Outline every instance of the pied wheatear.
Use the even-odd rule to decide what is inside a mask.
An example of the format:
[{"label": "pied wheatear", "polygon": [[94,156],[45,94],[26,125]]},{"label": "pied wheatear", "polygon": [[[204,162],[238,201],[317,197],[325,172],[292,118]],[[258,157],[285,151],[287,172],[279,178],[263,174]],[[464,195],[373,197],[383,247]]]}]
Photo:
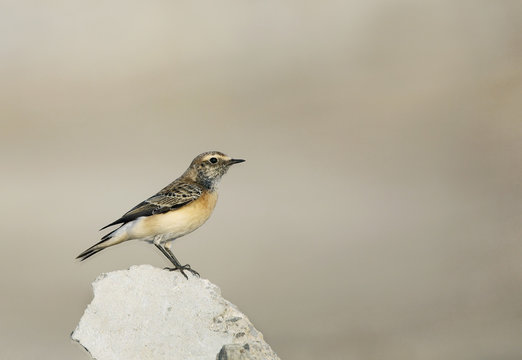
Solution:
[{"label": "pied wheatear", "polygon": [[216,187],[221,178],[228,170],[231,165],[246,161],[241,159],[233,159],[217,150],[198,155],[182,175],[157,193],[139,204],[126,213],[122,217],[99,230],[102,230],[111,226],[121,224],[118,228],[103,236],[101,241],[81,253],[77,258],[84,260],[106,248],[130,240],[143,240],[154,244],[173,264],[175,268],[167,268],[172,271],[177,269],[188,279],[184,269],[199,277],[197,272],[188,265],[181,265],[170,249],[172,241],[197,229],[209,218],[216,204],[218,195]]}]

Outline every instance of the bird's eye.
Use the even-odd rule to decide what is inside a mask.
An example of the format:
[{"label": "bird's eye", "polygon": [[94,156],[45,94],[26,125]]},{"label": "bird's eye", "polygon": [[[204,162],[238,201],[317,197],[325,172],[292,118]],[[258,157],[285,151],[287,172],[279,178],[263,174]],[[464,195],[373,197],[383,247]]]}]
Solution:
[{"label": "bird's eye", "polygon": [[218,159],[217,161],[217,158],[213,157],[209,159],[210,162],[214,164],[217,163]]}]

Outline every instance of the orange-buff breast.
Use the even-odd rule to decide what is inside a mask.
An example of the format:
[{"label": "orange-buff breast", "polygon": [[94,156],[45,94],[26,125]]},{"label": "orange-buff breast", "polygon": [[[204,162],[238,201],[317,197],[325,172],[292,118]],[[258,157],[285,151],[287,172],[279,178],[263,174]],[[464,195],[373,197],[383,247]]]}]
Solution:
[{"label": "orange-buff breast", "polygon": [[137,239],[149,237],[158,234],[170,234],[173,238],[185,235],[197,229],[209,218],[212,213],[217,201],[217,191],[203,193],[198,199],[183,207],[166,213],[149,216],[139,220],[128,232],[129,239]]}]

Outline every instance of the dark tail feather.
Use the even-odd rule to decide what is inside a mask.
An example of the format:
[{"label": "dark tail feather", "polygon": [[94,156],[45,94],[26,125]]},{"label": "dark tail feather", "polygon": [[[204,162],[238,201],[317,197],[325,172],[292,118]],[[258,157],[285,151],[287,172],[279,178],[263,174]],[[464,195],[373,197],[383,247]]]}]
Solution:
[{"label": "dark tail feather", "polygon": [[105,248],[101,248],[95,249],[89,248],[76,257],[76,259],[80,259],[80,261],[83,261],[99,252]]},{"label": "dark tail feather", "polygon": [[113,234],[116,233],[114,232],[120,228],[116,229],[110,232],[102,237],[100,242],[94,245],[95,246],[100,244],[104,242],[109,240],[109,239],[113,237]]},{"label": "dark tail feather", "polygon": [[117,242],[110,243],[106,243],[114,237],[113,236],[114,232],[119,229],[117,229],[103,236],[99,242],[84,251],[75,258],[81,260],[79,261],[83,261],[99,252],[104,249],[117,243]]}]

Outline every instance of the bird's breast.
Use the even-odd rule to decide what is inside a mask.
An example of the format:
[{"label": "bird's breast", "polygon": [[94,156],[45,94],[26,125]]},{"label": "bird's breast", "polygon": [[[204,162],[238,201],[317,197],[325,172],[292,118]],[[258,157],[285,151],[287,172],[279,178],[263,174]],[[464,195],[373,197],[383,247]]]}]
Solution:
[{"label": "bird's breast", "polygon": [[153,215],[139,219],[134,227],[129,232],[130,237],[136,239],[150,238],[152,236],[162,234],[169,234],[168,238],[176,238],[187,234],[197,229],[209,218],[212,213],[217,201],[217,191],[209,191],[202,194],[199,198],[184,206],[166,213]]}]

